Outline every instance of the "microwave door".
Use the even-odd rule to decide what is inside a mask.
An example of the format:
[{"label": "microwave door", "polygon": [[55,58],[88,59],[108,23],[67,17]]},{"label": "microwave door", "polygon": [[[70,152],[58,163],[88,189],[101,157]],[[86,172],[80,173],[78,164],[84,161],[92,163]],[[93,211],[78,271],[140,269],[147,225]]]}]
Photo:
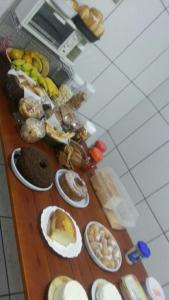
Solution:
[{"label": "microwave door", "polygon": [[64,23],[62,18],[58,15],[54,9],[46,3],[44,3],[37,13],[34,16],[30,22],[30,25],[37,30],[46,37],[59,48],[65,41],[70,35],[73,31],[73,29],[68,23]]}]

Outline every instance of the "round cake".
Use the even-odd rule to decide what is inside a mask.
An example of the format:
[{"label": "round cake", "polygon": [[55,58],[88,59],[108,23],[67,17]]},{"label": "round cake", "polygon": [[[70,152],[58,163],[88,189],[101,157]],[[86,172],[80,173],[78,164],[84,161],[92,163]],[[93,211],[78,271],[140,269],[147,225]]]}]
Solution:
[{"label": "round cake", "polygon": [[60,180],[60,184],[62,189],[67,196],[71,199],[77,201],[79,201],[86,198],[87,194],[87,189],[86,185],[84,181],[76,172],[72,171],[67,171],[61,176]]},{"label": "round cake", "polygon": [[53,296],[53,299],[58,300],[88,300],[87,294],[86,293],[84,289],[80,283],[74,280],[71,280],[64,284],[63,284],[55,290],[55,292]]},{"label": "round cake", "polygon": [[28,147],[26,148],[22,148],[21,151],[20,155],[17,160],[16,165],[19,171],[24,178],[34,185],[41,188],[46,188],[50,186],[52,184],[53,180],[53,174],[52,169],[48,160],[48,158],[45,153],[34,147]]},{"label": "round cake", "polygon": [[70,216],[60,209],[57,209],[52,215],[50,219],[50,224],[49,235],[52,240],[54,240],[59,243],[66,247],[67,246],[71,243],[75,243],[76,241],[76,231],[75,226]]}]

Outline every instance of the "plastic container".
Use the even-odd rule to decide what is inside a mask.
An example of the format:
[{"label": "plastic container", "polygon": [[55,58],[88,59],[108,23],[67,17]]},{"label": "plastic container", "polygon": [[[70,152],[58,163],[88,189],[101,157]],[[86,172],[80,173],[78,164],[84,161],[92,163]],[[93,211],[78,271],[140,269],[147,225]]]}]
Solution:
[{"label": "plastic container", "polygon": [[96,193],[98,198],[100,201],[106,216],[110,224],[113,229],[122,229],[127,228],[134,227],[138,218],[138,213],[127,192],[125,188],[116,174],[112,168],[104,168],[95,170],[94,175],[90,178],[93,187]]},{"label": "plastic container", "polygon": [[122,294],[124,298],[124,300],[148,300],[148,299],[143,289],[136,276],[132,275],[127,275],[121,278],[120,287]]},{"label": "plastic container", "polygon": [[144,283],[143,287],[147,295],[148,299],[149,300],[164,300],[166,299],[163,288],[162,287],[158,281],[154,278],[152,277],[148,277],[146,280],[145,285]]},{"label": "plastic container", "polygon": [[151,251],[147,244],[146,243],[142,241],[138,241],[138,243],[131,249],[127,252],[125,256],[126,260],[129,264],[133,264],[138,262],[145,258],[149,258],[151,255]]}]

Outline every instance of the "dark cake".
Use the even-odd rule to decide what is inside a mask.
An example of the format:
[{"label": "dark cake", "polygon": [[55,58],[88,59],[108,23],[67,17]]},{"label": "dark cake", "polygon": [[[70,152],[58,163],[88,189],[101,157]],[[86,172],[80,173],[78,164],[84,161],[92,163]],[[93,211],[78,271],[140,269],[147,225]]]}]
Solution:
[{"label": "dark cake", "polygon": [[45,188],[49,187],[52,183],[53,179],[53,172],[47,157],[45,153],[34,147],[28,147],[26,148],[22,148],[21,150],[21,154],[18,159],[16,165],[19,171],[24,178],[34,185],[35,185],[41,188]]}]

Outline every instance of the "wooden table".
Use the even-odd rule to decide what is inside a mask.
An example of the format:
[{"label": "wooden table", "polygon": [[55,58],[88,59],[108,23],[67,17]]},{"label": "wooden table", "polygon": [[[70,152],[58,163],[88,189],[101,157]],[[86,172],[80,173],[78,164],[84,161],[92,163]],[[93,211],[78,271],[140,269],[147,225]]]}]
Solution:
[{"label": "wooden table", "polygon": [[[121,276],[130,273],[135,274],[141,282],[145,280],[146,274],[143,264],[139,263],[134,266],[129,266],[124,259],[121,267],[119,271],[115,273],[109,273],[100,269],[90,258],[84,245],[81,252],[77,258],[71,259],[65,259],[59,256],[49,248],[41,233],[40,224],[40,217],[43,209],[48,206],[55,205],[62,207],[71,214],[76,221],[80,228],[82,236],[87,223],[92,220],[96,220],[110,228],[99,203],[93,191],[88,179],[87,175],[83,175],[87,183],[90,196],[90,202],[87,208],[82,209],[74,208],[69,205],[61,198],[56,190],[55,185],[49,192],[35,192],[30,190],[20,183],[14,175],[10,166],[10,156],[12,151],[18,147],[29,146],[20,139],[15,121],[9,113],[9,103],[2,88],[0,88],[0,128],[1,138],[9,189],[14,223],[18,249],[24,285],[26,299],[33,300],[38,300],[47,299],[47,292],[50,281],[56,276],[61,275],[65,275],[77,280],[82,284],[87,291],[90,299],[90,290],[92,282],[97,278],[105,278],[113,283],[118,284]],[[133,245],[126,231],[112,231],[118,242],[123,253]],[[43,143],[37,143],[36,146],[44,150],[48,155],[55,172],[58,168],[57,162],[53,150]],[[2,86],[4,81],[3,72],[3,62],[1,58],[0,64],[1,68],[0,81]]]}]

